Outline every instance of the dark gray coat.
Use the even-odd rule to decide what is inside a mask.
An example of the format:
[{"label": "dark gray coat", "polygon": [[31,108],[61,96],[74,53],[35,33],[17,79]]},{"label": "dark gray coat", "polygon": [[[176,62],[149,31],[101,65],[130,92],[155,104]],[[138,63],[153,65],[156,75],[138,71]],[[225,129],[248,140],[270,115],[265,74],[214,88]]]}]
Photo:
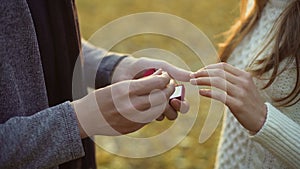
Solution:
[{"label": "dark gray coat", "polygon": [[[76,116],[70,102],[66,102],[49,108],[47,99],[47,95],[38,45],[33,22],[27,5],[26,0],[0,0],[0,168],[56,168],[59,164],[84,156],[84,152],[83,147],[79,133]],[[117,56],[110,56],[103,60],[98,70],[99,74],[96,80],[98,83],[109,84],[110,75],[115,65],[117,64],[121,57]],[[95,61],[100,62],[103,51],[89,46],[85,45],[83,50],[86,66],[90,63],[94,65]]]}]

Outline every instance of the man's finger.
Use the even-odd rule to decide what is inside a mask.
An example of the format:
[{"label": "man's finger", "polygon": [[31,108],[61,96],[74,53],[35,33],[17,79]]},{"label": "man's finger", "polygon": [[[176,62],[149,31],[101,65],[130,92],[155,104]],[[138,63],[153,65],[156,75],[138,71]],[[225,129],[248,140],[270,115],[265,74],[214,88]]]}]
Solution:
[{"label": "man's finger", "polygon": [[171,120],[175,120],[178,116],[178,114],[176,110],[168,104],[167,104],[166,108],[163,114],[164,114],[167,119]]},{"label": "man's finger", "polygon": [[170,95],[174,92],[175,88],[175,86],[174,81],[173,83],[168,85],[165,89],[161,90],[154,89],[150,94],[137,96],[132,98],[131,100],[134,107],[139,110],[143,111],[151,108],[151,106],[158,106],[158,105],[167,103],[169,100]]},{"label": "man's finger", "polygon": [[[190,74],[193,72],[185,70],[181,68],[179,68],[167,62],[159,60],[146,58],[142,58],[137,61],[140,66],[144,68],[154,68],[158,69],[161,68],[162,70],[167,72],[172,78],[177,80],[180,81],[188,82],[190,79]],[[149,66],[150,65],[152,66]]]},{"label": "man's finger", "polygon": [[175,79],[179,81],[187,82],[191,79],[190,78],[191,71],[188,71],[174,66],[168,63],[165,63],[161,68],[165,71],[167,71],[172,78]]},{"label": "man's finger", "polygon": [[164,72],[160,75],[153,75],[143,78],[135,80],[133,80],[130,84],[130,88],[129,86],[130,93],[137,95],[146,95],[148,94],[155,89],[157,89],[162,90],[166,88],[169,83],[171,79],[169,75],[165,72]]},{"label": "man's finger", "polygon": [[175,110],[180,112],[183,113],[183,114],[188,112],[190,107],[188,102],[185,100],[186,101],[181,101],[177,99],[172,99],[170,102],[171,105]]}]

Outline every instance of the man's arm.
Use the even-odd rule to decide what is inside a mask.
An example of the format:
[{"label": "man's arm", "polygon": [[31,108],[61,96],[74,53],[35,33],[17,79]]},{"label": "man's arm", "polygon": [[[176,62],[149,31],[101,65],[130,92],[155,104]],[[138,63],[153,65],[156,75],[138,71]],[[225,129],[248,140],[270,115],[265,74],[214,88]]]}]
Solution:
[{"label": "man's arm", "polygon": [[[161,69],[166,72],[174,79],[181,81],[189,81],[191,72],[177,67],[173,65],[162,60],[159,60],[147,58],[135,58],[125,54],[113,53],[109,53],[102,49],[96,47],[83,40],[82,43],[82,51],[84,58],[84,71],[85,81],[88,86],[93,88],[97,88],[104,87],[112,83],[116,83],[121,81],[134,79],[139,78],[140,72],[152,68]],[[164,115],[166,115],[169,119],[173,119],[177,117],[177,111],[184,113],[189,110],[189,105],[187,101],[181,101],[174,98],[167,107]]]},{"label": "man's arm", "polygon": [[123,54],[113,53],[109,53],[105,50],[94,46],[83,40],[82,41],[82,51],[84,63],[84,73],[85,81],[89,87],[98,89],[96,88],[104,87],[111,84],[111,80],[112,74],[115,68],[127,55]]},{"label": "man's arm", "polygon": [[56,166],[62,163],[84,156],[84,152],[79,132],[77,119],[73,109],[69,102],[64,103],[44,110],[34,114],[35,115],[24,117],[14,117],[10,119],[3,124],[0,124],[0,168],[7,168],[5,169],[14,168],[49,168],[52,166]]}]

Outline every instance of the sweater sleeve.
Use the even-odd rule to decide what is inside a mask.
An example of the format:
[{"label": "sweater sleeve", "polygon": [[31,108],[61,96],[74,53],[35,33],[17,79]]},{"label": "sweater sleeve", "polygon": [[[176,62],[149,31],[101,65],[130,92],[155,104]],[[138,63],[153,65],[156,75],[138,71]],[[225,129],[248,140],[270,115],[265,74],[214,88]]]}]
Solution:
[{"label": "sweater sleeve", "polygon": [[0,168],[4,168],[8,169],[13,168],[48,168],[53,167],[65,162],[84,156],[84,152],[77,124],[76,116],[72,107],[68,101],[59,105],[41,111],[31,116],[23,117],[14,117],[2,124],[0,126]]},{"label": "sweater sleeve", "polygon": [[125,54],[113,53],[107,51],[103,49],[99,48],[96,47],[83,40],[82,41],[82,51],[84,58],[84,74],[85,80],[88,86],[92,88],[98,88],[106,86],[111,84],[111,82],[112,74],[115,68],[121,60],[125,58],[126,56]]},{"label": "sweater sleeve", "polygon": [[267,117],[264,125],[258,133],[253,136],[249,136],[256,141],[283,160],[288,164],[296,168],[300,166],[300,125],[295,122],[281,112],[269,103],[266,103],[268,110]]}]

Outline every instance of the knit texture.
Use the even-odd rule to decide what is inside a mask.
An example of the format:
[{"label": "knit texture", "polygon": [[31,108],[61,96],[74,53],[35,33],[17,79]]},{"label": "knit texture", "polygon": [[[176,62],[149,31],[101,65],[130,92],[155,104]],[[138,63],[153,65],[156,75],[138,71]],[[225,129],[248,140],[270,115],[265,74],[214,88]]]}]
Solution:
[{"label": "knit texture", "polygon": [[[300,144],[299,140],[300,136],[300,102],[288,107],[275,107],[276,103],[273,103],[272,98],[277,98],[285,96],[292,90],[296,82],[296,71],[295,64],[291,64],[288,70],[281,74],[269,88],[261,90],[261,94],[265,100],[268,108],[266,121],[263,127],[256,135],[252,136],[238,122],[229,110],[224,114],[223,124],[215,168],[226,169],[268,168],[277,169],[292,168],[296,168],[300,166]],[[291,0],[270,0],[265,7],[260,20],[255,27],[242,41],[232,54],[228,61],[231,64],[244,70],[266,43],[270,31],[276,20]],[[267,82],[265,81],[254,79],[259,89],[263,85]],[[258,57],[262,57],[271,52],[269,47]],[[271,72],[267,72],[264,76],[269,76]],[[279,66],[284,67],[284,62]]]}]

